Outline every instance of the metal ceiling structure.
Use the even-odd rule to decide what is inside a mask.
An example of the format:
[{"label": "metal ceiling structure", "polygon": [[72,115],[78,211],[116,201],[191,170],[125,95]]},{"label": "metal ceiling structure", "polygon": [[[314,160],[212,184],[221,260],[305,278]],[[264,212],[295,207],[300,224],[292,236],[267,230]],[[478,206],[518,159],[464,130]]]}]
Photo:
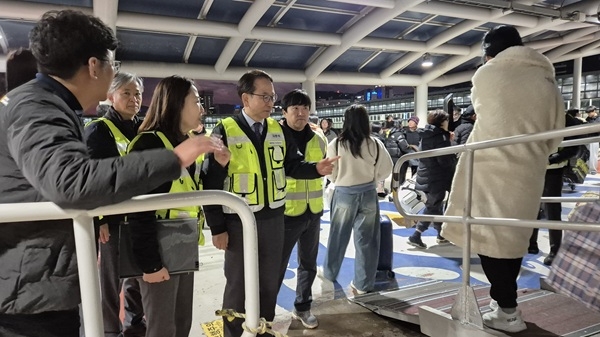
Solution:
[{"label": "metal ceiling structure", "polygon": [[[527,45],[543,53],[554,63],[600,54],[600,0],[458,0],[454,1],[434,0],[116,0],[44,0],[0,1],[0,48],[4,57],[8,50],[28,46],[27,35],[33,24],[44,12],[54,9],[74,8],[98,16],[116,31],[121,44],[116,56],[123,62],[122,69],[147,77],[160,78],[174,74],[182,74],[194,79],[236,81],[248,68],[260,68],[270,73],[277,82],[331,84],[410,86],[445,86],[469,81],[480,61],[482,34],[499,23],[517,26]],[[427,70],[421,66],[421,58],[427,53],[435,64]]]}]

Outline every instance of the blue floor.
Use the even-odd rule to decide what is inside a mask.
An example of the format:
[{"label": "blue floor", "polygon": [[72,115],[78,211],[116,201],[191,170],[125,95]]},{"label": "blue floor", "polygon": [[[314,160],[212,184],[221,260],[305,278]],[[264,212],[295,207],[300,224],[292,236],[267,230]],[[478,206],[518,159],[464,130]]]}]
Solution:
[{"label": "blue floor", "polygon": [[[422,238],[429,248],[425,250],[418,249],[406,244],[407,238],[414,232],[413,228],[406,229],[393,224],[394,253],[393,258],[393,269],[395,276],[392,280],[381,275],[376,286],[379,290],[410,285],[431,279],[455,282],[461,282],[462,272],[462,249],[449,244],[439,245],[435,243],[436,231],[432,228],[424,233]],[[525,256],[518,282],[519,288],[525,288],[536,289],[540,287],[540,277],[547,276],[549,269],[542,262],[549,250],[547,230],[541,229],[538,238],[540,253],[535,255],[530,254]],[[278,305],[287,310],[292,310],[295,296],[295,273],[297,266],[297,256],[294,248],[289,264],[285,279],[278,298]],[[345,297],[354,273],[354,253],[353,242],[351,238],[338,279],[334,284],[336,298]],[[563,197],[580,197],[587,191],[600,192],[600,176],[588,176],[584,184],[576,185],[574,191],[565,183],[563,191]],[[327,240],[329,229],[329,215],[327,211],[322,218],[318,265],[322,265],[327,247]],[[471,256],[471,285],[487,284],[487,280],[481,268],[479,258],[475,255]],[[391,202],[380,201],[381,211],[397,211]],[[563,203],[563,220],[573,208],[574,203]]]}]

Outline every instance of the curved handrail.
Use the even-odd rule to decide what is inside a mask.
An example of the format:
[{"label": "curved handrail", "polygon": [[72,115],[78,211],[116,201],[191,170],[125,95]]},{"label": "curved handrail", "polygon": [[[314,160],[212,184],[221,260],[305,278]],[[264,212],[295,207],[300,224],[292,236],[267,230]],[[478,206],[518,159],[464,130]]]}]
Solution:
[{"label": "curved handrail", "polygon": [[[169,194],[159,194],[139,196],[132,199],[113,205],[100,207],[92,210],[75,210],[63,209],[50,202],[0,204],[0,223],[10,222],[63,219],[73,219],[77,259],[78,263],[84,325],[86,337],[104,337],[101,308],[94,230],[92,217],[96,216],[136,212],[185,206],[212,205],[225,205],[236,211],[240,218],[243,226],[244,271],[246,299],[246,325],[251,329],[256,330],[259,325],[259,295],[258,256],[256,222],[254,215],[244,200],[233,194],[223,191],[212,190]],[[242,336],[247,337],[255,335],[245,331]],[[23,209],[28,209],[27,213],[23,213]]]},{"label": "curved handrail", "polygon": [[[463,273],[462,278],[462,285],[452,310],[452,317],[466,324],[472,324],[482,328],[481,316],[473,315],[473,308],[477,306],[473,301],[474,294],[470,286],[471,225],[475,223],[481,225],[525,227],[532,228],[539,227],[551,229],[560,229],[590,231],[600,231],[600,224],[595,224],[583,222],[572,222],[502,218],[476,217],[471,216],[473,177],[474,152],[478,150],[515,144],[596,133],[600,133],[600,123],[594,123],[532,134],[519,135],[431,150],[407,154],[399,158],[394,167],[392,177],[392,192],[394,205],[406,220],[422,220],[436,222],[449,222],[462,223],[465,229],[462,256]],[[405,212],[400,203],[398,196],[400,168],[408,160],[452,154],[462,153],[465,157],[465,208],[462,216],[430,215],[418,215]],[[595,136],[561,142],[560,146],[574,146],[599,141],[600,137]],[[543,198],[539,201],[551,202],[570,201],[598,201],[600,198]]]}]

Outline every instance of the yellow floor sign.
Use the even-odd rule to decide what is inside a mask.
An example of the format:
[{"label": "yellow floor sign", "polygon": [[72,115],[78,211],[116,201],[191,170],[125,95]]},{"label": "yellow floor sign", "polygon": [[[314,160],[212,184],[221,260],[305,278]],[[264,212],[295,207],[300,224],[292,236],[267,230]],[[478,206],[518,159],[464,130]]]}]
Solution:
[{"label": "yellow floor sign", "polygon": [[202,324],[202,328],[205,335],[205,336],[210,337],[222,337],[224,336],[223,329],[223,319],[219,319],[214,321],[205,323]]}]

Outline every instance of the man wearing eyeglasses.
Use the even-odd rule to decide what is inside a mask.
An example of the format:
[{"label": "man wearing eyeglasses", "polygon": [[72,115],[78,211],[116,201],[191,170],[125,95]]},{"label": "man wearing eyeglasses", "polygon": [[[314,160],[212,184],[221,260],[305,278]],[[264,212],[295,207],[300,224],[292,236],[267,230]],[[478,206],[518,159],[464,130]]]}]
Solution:
[{"label": "man wearing eyeglasses", "polygon": [[[260,299],[260,316],[271,322],[274,317],[279,283],[278,277],[281,269],[284,239],[284,214],[286,194],[286,175],[298,179],[315,179],[332,172],[333,164],[338,158],[323,159],[316,163],[309,163],[304,161],[289,130],[283,129],[277,121],[269,117],[277,98],[271,76],[261,70],[252,70],[243,75],[238,82],[237,91],[244,105],[241,114],[223,119],[213,130],[213,134],[221,135],[223,142],[231,152],[231,159],[227,167],[219,169],[228,170],[224,182],[207,175],[203,185],[205,189],[223,189],[244,198],[256,216],[258,239]],[[224,293],[223,308],[232,309],[238,312],[245,312],[242,224],[237,214],[226,206],[205,206],[206,219],[213,236],[213,244],[219,249],[225,250],[225,263],[224,270],[227,281]],[[240,337],[243,331],[240,319],[232,320],[224,319],[224,337]],[[218,170],[220,166],[211,154],[206,163],[213,166],[209,171]]]}]

